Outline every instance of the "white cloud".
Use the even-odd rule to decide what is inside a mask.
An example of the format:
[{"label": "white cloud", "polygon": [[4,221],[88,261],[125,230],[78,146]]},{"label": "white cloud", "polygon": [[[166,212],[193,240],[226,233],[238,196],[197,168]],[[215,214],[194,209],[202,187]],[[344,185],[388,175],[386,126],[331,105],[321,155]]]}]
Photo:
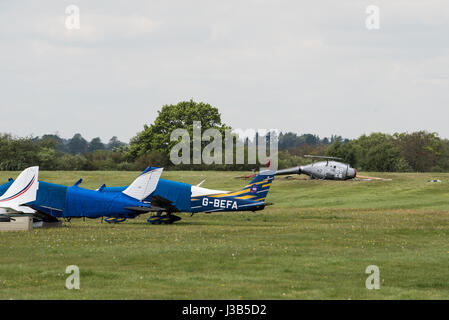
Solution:
[{"label": "white cloud", "polygon": [[56,1],[40,2],[29,1],[21,6],[10,0],[0,4],[0,84],[2,88],[1,110],[9,112],[0,120],[1,130],[24,135],[59,131],[65,138],[79,132],[89,138],[100,136],[105,140],[113,135],[128,139],[141,129],[143,124],[153,121],[161,105],[191,98],[208,102],[220,108],[224,121],[236,128],[279,128],[328,136],[335,133],[350,137],[373,131],[388,132],[423,129],[440,132],[442,136],[449,137],[449,131],[445,119],[449,116],[447,87],[449,64],[449,17],[447,13],[449,5],[446,1],[377,1],[380,11],[380,30],[369,31],[365,28],[366,8],[372,1],[323,1],[315,3],[302,3],[295,1],[196,1],[151,1],[118,2],[77,0],[81,13],[81,30],[65,29],[65,6],[72,3]]}]

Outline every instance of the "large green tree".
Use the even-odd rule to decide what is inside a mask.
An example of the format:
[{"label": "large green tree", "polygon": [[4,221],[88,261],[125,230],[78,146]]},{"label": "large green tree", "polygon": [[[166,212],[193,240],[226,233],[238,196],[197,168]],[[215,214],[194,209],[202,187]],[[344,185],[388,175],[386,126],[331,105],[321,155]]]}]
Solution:
[{"label": "large green tree", "polygon": [[126,143],[120,141],[117,137],[118,136],[113,136],[109,141],[106,147],[108,148],[106,149],[113,151],[117,149],[125,148],[126,147]]},{"label": "large green tree", "polygon": [[349,163],[353,167],[357,165],[357,152],[356,147],[354,143],[348,142],[344,143],[339,140],[335,140],[335,142],[329,146],[329,147],[326,154],[329,156],[342,158],[345,163]]},{"label": "large green tree", "polygon": [[217,108],[205,103],[191,100],[180,102],[174,105],[164,105],[158,113],[158,115],[153,124],[149,125],[144,125],[144,130],[131,139],[127,156],[131,160],[135,160],[140,157],[147,155],[151,152],[156,152],[164,154],[168,157],[171,149],[177,142],[175,141],[170,141],[170,134],[176,129],[185,129],[189,132],[191,142],[193,138],[193,121],[201,121],[201,132],[213,127],[221,132],[223,137],[226,129],[231,129],[221,122],[221,115]]},{"label": "large green tree", "polygon": [[22,170],[29,166],[33,166],[39,163],[39,147],[37,143],[31,138],[17,138],[12,136],[8,134],[0,135],[0,170]]},{"label": "large green tree", "polygon": [[404,158],[413,170],[418,172],[431,171],[440,171],[447,170],[448,168],[449,149],[447,143],[443,140],[439,138],[437,133],[431,133],[424,131],[417,131],[419,132],[395,134],[394,136]]},{"label": "large green tree", "polygon": [[382,133],[373,133],[369,135],[363,135],[352,142],[354,149],[356,152],[357,165],[363,170],[370,171],[388,171],[392,172],[397,171],[407,171],[409,168],[401,155],[401,151],[395,142],[393,137],[391,135]]},{"label": "large green tree", "polygon": [[82,134],[76,133],[70,140],[68,144],[68,149],[70,153],[75,154],[83,154],[87,153],[88,149],[88,142],[80,135]]},{"label": "large green tree", "polygon": [[102,143],[101,138],[97,137],[95,138],[93,138],[88,145],[88,152],[92,152],[98,150],[102,150],[106,149],[106,146]]}]

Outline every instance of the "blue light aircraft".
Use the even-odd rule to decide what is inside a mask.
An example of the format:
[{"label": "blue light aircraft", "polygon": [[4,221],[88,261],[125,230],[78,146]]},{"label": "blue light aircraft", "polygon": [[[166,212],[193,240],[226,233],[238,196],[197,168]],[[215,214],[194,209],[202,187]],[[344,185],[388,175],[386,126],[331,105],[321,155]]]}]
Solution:
[{"label": "blue light aircraft", "polygon": [[[151,224],[172,223],[181,219],[172,213],[179,212],[195,213],[202,212],[245,211],[255,211],[265,209],[265,200],[274,177],[274,171],[268,170],[260,172],[251,182],[242,189],[234,192],[214,190],[175,181],[160,179],[163,168],[149,167],[129,186],[123,187],[107,187],[103,185],[97,190],[84,189],[80,187],[81,179],[71,187],[40,181],[36,200],[25,204],[36,211],[35,217],[47,222],[55,221],[59,218],[73,218],[86,217],[91,218],[106,217],[105,221],[112,223],[118,223],[145,213],[154,213],[146,220]],[[0,187],[0,194],[12,184],[11,180]]]}]

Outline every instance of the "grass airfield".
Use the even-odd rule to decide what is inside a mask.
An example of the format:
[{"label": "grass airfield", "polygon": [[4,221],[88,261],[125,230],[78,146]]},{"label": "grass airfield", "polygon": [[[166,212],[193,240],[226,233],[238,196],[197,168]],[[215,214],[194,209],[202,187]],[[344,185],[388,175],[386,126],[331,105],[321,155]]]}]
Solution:
[{"label": "grass airfield", "polygon": [[[147,225],[148,214],[116,225],[103,222],[99,219],[74,219],[58,229],[35,229],[31,232],[0,232],[0,299],[449,299],[449,173],[410,174],[406,173],[362,173],[361,175],[389,178],[393,181],[322,181],[275,178],[266,201],[274,204],[263,211],[243,213],[179,214],[183,219],[173,225]],[[73,185],[81,176],[84,180],[82,187],[97,188],[104,182],[109,186],[127,185],[137,177],[138,172],[45,172],[40,172],[40,180],[69,185]],[[163,178],[195,184],[207,178],[202,186],[225,190],[238,190],[248,181],[233,178],[242,172],[212,172],[168,171],[163,173]],[[380,270],[380,290],[365,289],[365,270],[368,265],[377,265]],[[65,286],[67,265],[77,265],[80,269],[80,290],[67,290]],[[6,182],[8,177],[16,177],[18,172],[0,172],[0,182]],[[441,179],[442,183],[428,183],[428,179]]]}]

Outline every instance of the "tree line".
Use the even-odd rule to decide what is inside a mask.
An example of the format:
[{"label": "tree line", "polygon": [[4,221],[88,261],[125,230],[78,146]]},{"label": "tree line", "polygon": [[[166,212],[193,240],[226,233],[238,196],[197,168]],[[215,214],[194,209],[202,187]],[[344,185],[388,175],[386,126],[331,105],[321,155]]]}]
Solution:
[{"label": "tree line", "polygon": [[22,170],[27,167],[32,166],[39,165],[41,170],[134,170],[123,158],[123,152],[127,148],[127,144],[120,141],[115,137],[111,138],[108,143],[104,144],[100,138],[94,138],[89,142],[83,138],[81,134],[77,133],[70,139],[64,139],[55,134],[48,134],[41,137],[16,137],[9,134],[0,134],[0,170]]},{"label": "tree line", "polygon": [[[106,144],[98,137],[88,141],[78,133],[69,139],[65,139],[56,134],[47,134],[40,137],[16,137],[9,134],[0,134],[0,170],[22,170],[27,167],[37,165],[43,170],[142,170],[149,164],[177,170],[249,170],[258,168],[253,164],[215,164],[173,165],[170,160],[170,150],[177,143],[169,137],[174,129],[184,128],[192,137],[194,121],[201,120],[201,132],[213,127],[221,133],[232,128],[223,123],[218,109],[206,103],[191,100],[172,105],[164,105],[159,111],[155,122],[147,126],[127,143],[119,141],[114,135]],[[309,163],[313,160],[303,158],[304,154],[336,156],[360,170],[368,171],[405,172],[440,172],[449,170],[449,140],[440,138],[437,133],[422,131],[417,132],[388,134],[382,133],[373,133],[369,135],[363,135],[356,139],[349,139],[336,135],[323,138],[313,134],[299,134],[292,132],[271,133],[266,140],[278,140],[278,164],[280,169]],[[202,148],[210,142],[202,141]]]},{"label": "tree line", "polygon": [[304,154],[320,155],[324,155],[341,158],[343,161],[360,170],[375,172],[445,172],[449,171],[449,140],[441,138],[436,132],[419,131],[410,133],[405,132],[401,133],[387,134],[378,132],[367,135],[365,134],[356,139],[343,139],[337,136],[332,143],[325,144],[322,140],[316,140],[315,144],[303,143],[291,148],[280,148],[279,157],[279,167],[282,168],[310,163],[313,160],[302,158]]},{"label": "tree line", "polygon": [[403,172],[445,172],[449,170],[449,140],[440,138],[436,132],[417,131],[410,133],[396,133],[391,135],[383,133],[373,133],[369,135],[363,135],[357,139],[344,143],[338,141],[328,147],[327,154],[331,156],[339,156],[352,165],[366,171]]}]

